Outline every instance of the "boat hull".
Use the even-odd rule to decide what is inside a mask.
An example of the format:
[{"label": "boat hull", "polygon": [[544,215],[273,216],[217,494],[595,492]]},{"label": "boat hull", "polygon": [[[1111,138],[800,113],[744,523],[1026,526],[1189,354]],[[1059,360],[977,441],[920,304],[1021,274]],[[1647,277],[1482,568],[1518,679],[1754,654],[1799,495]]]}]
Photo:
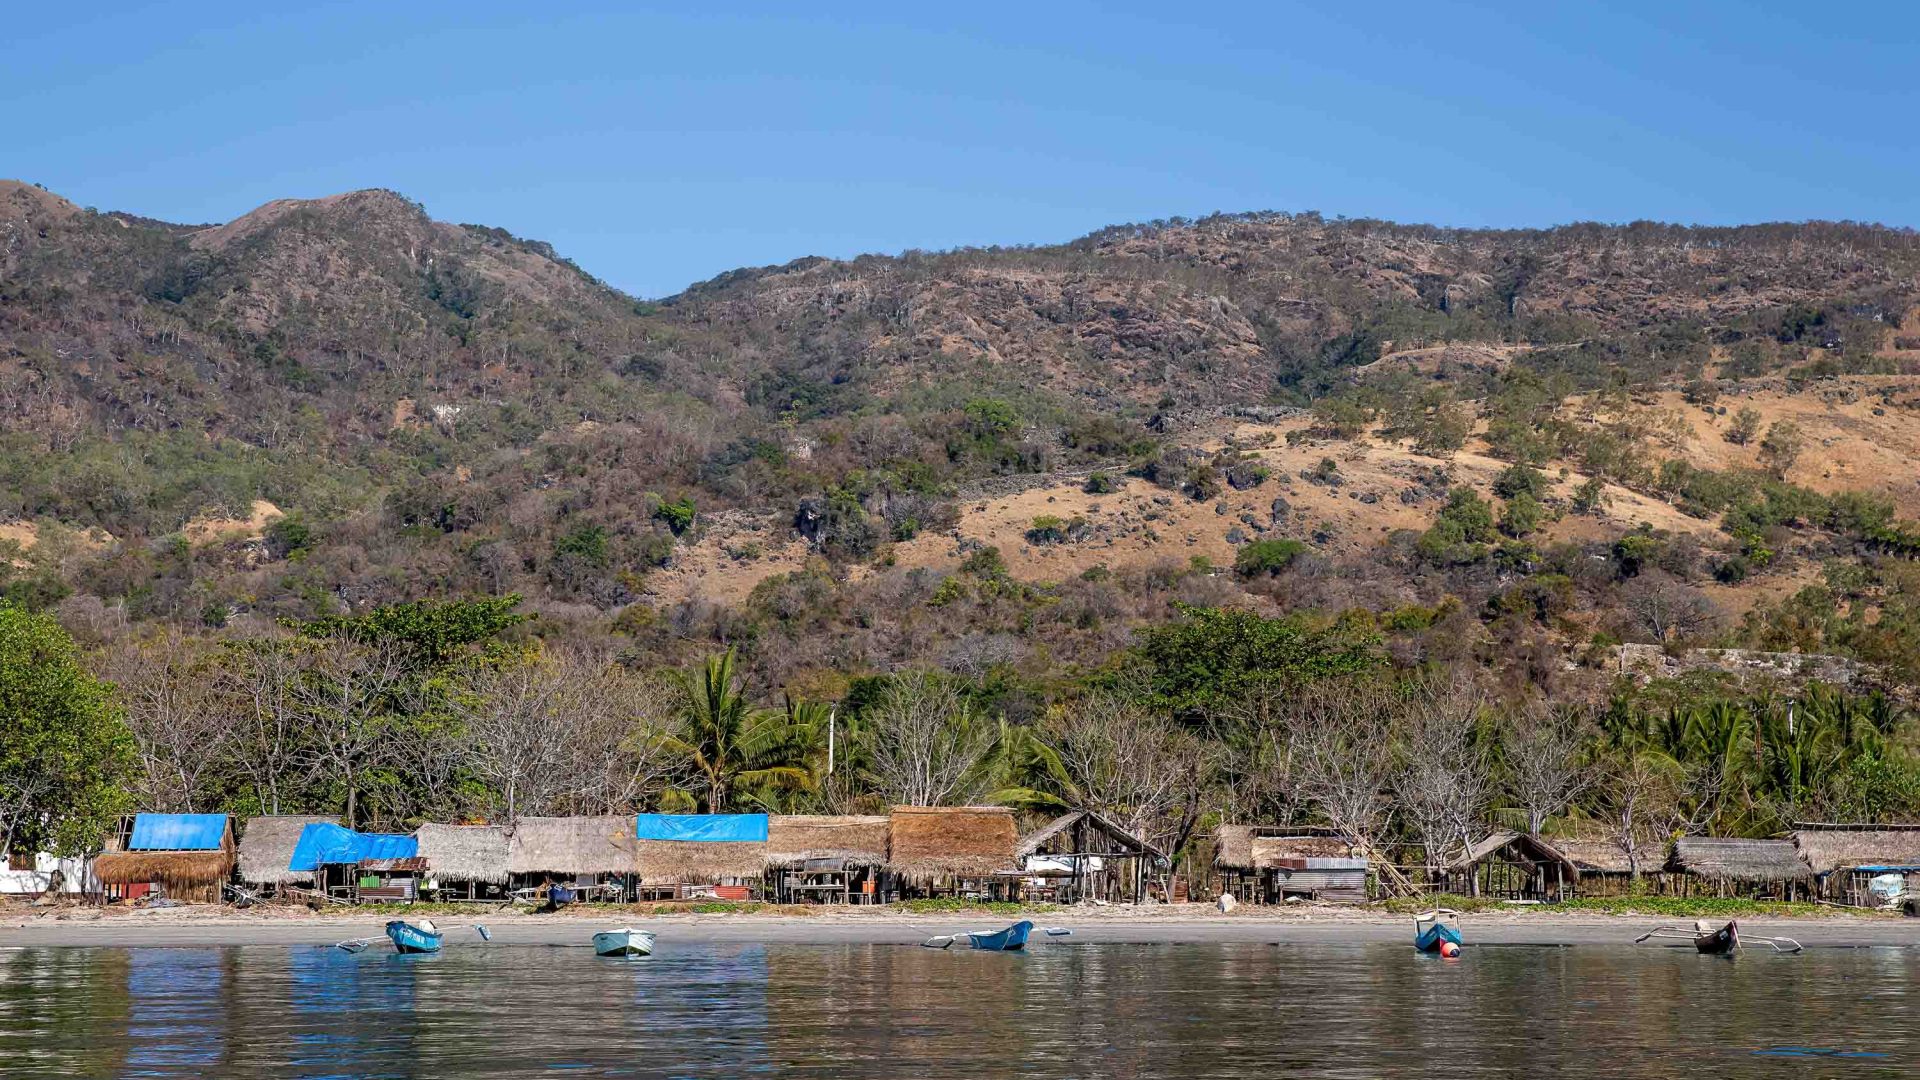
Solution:
[{"label": "boat hull", "polygon": [[443,934],[437,931],[428,931],[401,920],[392,920],[385,924],[385,932],[399,953],[406,954],[436,953],[441,949]]},{"label": "boat hull", "polygon": [[1463,939],[1458,928],[1448,924],[1435,922],[1417,928],[1415,946],[1417,950],[1426,953],[1434,953],[1439,951],[1443,942],[1449,942],[1456,946],[1463,946]]},{"label": "boat hull", "polygon": [[598,956],[619,957],[649,956],[653,950],[655,938],[651,932],[622,929],[594,934],[593,942],[594,948]]},{"label": "boat hull", "polygon": [[1695,935],[1694,943],[1698,952],[1704,955],[1730,955],[1739,948],[1737,920],[1711,933]]},{"label": "boat hull", "polygon": [[995,932],[968,932],[967,937],[972,949],[987,951],[1019,951],[1023,950],[1033,927],[1033,922],[1022,920],[1003,930]]}]

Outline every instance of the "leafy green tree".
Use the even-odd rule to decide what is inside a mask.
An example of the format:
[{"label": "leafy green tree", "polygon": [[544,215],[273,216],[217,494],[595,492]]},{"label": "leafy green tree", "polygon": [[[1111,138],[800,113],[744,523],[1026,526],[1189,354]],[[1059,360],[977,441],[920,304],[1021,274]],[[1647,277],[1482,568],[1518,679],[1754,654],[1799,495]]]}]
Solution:
[{"label": "leafy green tree", "polygon": [[1255,688],[1293,688],[1309,682],[1370,671],[1384,663],[1378,636],[1365,626],[1343,621],[1320,627],[1299,616],[1267,618],[1246,610],[1180,606],[1181,620],[1143,631],[1138,653],[1150,664],[1149,694],[1153,706],[1192,722],[1217,713]]},{"label": "leafy green tree", "polygon": [[0,602],[0,851],[8,853],[48,850],[72,856],[93,847],[130,803],[129,785],[135,765],[135,742],[112,698],[110,686],[90,676],[79,662],[73,639],[51,618]]},{"label": "leafy green tree", "polygon": [[1235,571],[1240,577],[1249,578],[1277,575],[1288,567],[1301,555],[1310,550],[1307,544],[1295,539],[1283,538],[1279,539],[1255,541],[1240,548],[1235,557]]},{"label": "leafy green tree", "polygon": [[1736,445],[1747,445],[1758,432],[1762,418],[1760,413],[1750,406],[1744,406],[1735,413],[1724,436],[1725,440]]},{"label": "leafy green tree", "polygon": [[1546,518],[1546,511],[1532,495],[1523,491],[1516,494],[1507,501],[1503,509],[1499,527],[1501,532],[1512,538],[1524,538],[1539,530]]},{"label": "leafy green tree", "polygon": [[367,614],[352,616],[331,616],[302,623],[298,628],[304,636],[317,639],[340,638],[364,644],[391,644],[410,668],[423,669],[440,668],[532,617],[515,611],[522,599],[516,594],[501,597],[446,601],[422,600],[377,608]]},{"label": "leafy green tree", "polygon": [[708,813],[717,813],[732,805],[743,788],[804,789],[813,786],[815,776],[806,763],[816,737],[812,718],[754,708],[735,673],[735,653],[731,650],[709,658],[697,671],[680,673],[676,679],[680,700],[680,730],[663,738],[665,749],[680,756],[695,775]]}]

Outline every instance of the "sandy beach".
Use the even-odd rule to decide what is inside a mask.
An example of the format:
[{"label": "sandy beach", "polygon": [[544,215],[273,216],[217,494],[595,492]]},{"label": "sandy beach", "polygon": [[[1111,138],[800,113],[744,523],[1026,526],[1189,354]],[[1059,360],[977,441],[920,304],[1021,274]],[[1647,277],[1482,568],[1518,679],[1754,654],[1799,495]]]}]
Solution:
[{"label": "sandy beach", "polygon": [[[925,914],[843,909],[814,913],[636,914],[599,909],[542,916],[511,911],[430,915],[460,941],[475,921],[487,926],[494,944],[529,946],[576,945],[598,930],[631,924],[651,929],[665,938],[704,943],[855,944],[917,944],[930,936],[1004,923],[1012,917],[988,914]],[[0,918],[0,947],[182,947],[224,945],[323,945],[350,938],[379,937],[386,916],[319,915],[294,907],[247,913],[224,908],[102,911],[72,908],[36,914],[17,909]],[[1223,916],[1204,904],[1175,907],[1055,910],[1031,916],[1040,926],[1069,928],[1071,936],[1046,939],[1051,943],[1361,944],[1406,942],[1411,930],[1407,915],[1329,907],[1275,911],[1245,909]],[[1489,946],[1626,946],[1639,934],[1670,919],[1651,915],[1561,914],[1534,910],[1469,914],[1462,918],[1470,944]],[[1809,948],[1920,947],[1920,920],[1839,914],[1819,917],[1741,919],[1748,934],[1791,936]]]}]

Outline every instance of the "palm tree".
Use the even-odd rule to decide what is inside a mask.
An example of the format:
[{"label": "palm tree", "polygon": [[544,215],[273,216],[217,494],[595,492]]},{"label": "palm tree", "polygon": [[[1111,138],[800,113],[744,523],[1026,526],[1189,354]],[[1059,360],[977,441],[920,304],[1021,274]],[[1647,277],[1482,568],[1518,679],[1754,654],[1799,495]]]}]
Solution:
[{"label": "palm tree", "polygon": [[735,674],[735,653],[730,648],[724,655],[709,657],[699,669],[676,676],[680,697],[680,730],[663,738],[665,749],[684,757],[704,787],[707,813],[718,813],[732,802],[738,789],[759,787],[801,789],[813,786],[813,772],[804,764],[813,738],[811,724],[782,712],[756,709],[747,699]]}]

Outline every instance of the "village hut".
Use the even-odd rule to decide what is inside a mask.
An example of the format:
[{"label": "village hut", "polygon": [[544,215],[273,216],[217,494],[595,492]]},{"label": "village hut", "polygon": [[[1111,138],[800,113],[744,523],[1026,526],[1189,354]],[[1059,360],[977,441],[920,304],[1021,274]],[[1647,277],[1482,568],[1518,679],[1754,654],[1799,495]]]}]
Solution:
[{"label": "village hut", "polygon": [[1680,895],[1734,896],[1761,899],[1791,899],[1811,896],[1813,871],[1790,839],[1739,839],[1696,837],[1683,837],[1676,841],[1664,869],[1679,876],[1674,883]]},{"label": "village hut", "polygon": [[[1633,888],[1633,864],[1625,849],[1612,840],[1554,837],[1549,843],[1578,870],[1578,895],[1592,897],[1629,895]],[[1659,888],[1664,881],[1660,858],[1665,852],[1655,849],[1651,855],[1643,855],[1642,876],[1643,884]]]},{"label": "village hut", "polygon": [[1445,891],[1474,896],[1498,897],[1507,899],[1557,901],[1575,896],[1579,877],[1578,866],[1552,844],[1536,836],[1507,829],[1493,829],[1444,867],[1443,884]]},{"label": "village hut", "polygon": [[770,826],[768,814],[638,814],[630,827],[636,837],[635,866],[642,890],[648,894],[707,895],[727,899],[746,899],[765,873]]},{"label": "village hut", "polygon": [[888,817],[877,815],[776,815],[769,817],[766,863],[769,891],[779,903],[872,903],[881,895],[888,852]]},{"label": "village hut", "polygon": [[275,892],[288,887],[313,886],[315,876],[311,870],[295,871],[290,868],[292,855],[305,827],[310,824],[335,822],[331,817],[301,815],[266,815],[247,819],[237,847],[237,862],[240,880],[248,886]]},{"label": "village hut", "polygon": [[508,883],[517,890],[530,889],[558,882],[612,898],[625,898],[627,884],[636,870],[636,837],[631,815],[570,817],[529,817],[520,819],[510,834],[507,859]]},{"label": "village hut", "polygon": [[1920,825],[1796,823],[1790,839],[1816,876],[1820,893],[1830,901],[1856,907],[1885,907],[1898,905],[1910,898],[1920,898]]},{"label": "village hut", "polygon": [[1350,845],[1327,828],[1225,824],[1216,828],[1214,866],[1220,877],[1220,891],[1244,903],[1268,904],[1297,899],[1364,903],[1368,898],[1369,860],[1356,854]]},{"label": "village hut", "polygon": [[493,825],[449,825],[428,823],[416,830],[420,856],[425,859],[430,883],[441,899],[485,900],[497,894],[508,884],[509,838],[505,827]]},{"label": "village hut", "polygon": [[230,879],[235,866],[235,842],[231,819],[226,814],[171,814],[143,813],[124,818],[109,850],[94,858],[94,873],[107,888],[108,896],[132,898],[147,894],[155,885],[170,899],[211,903],[220,900],[222,885]]},{"label": "village hut", "polygon": [[1000,807],[931,807],[895,806],[889,816],[889,867],[903,891],[987,896],[1017,893],[1017,877],[995,877],[1003,872],[1015,870],[1018,834],[1011,811]]},{"label": "village hut", "polygon": [[1149,876],[1171,862],[1162,850],[1103,815],[1086,809],[1058,816],[1022,838],[1015,851],[1027,889],[1049,900],[1071,903],[1087,899],[1137,903],[1148,901]]}]

